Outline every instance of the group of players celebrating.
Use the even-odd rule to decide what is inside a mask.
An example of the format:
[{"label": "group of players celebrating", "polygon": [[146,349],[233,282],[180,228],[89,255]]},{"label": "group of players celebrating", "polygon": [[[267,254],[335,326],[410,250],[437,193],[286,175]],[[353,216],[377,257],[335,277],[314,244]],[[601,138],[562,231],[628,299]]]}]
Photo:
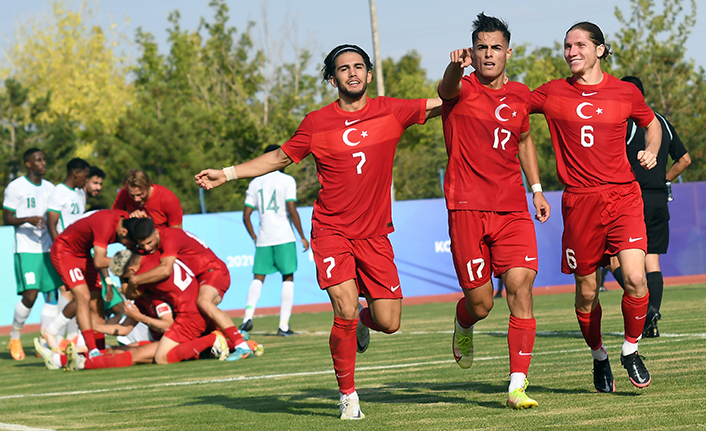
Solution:
[{"label": "group of players celebrating", "polygon": [[[549,126],[557,162],[557,175],[565,187],[562,202],[564,229],[562,244],[562,271],[576,276],[575,310],[581,331],[593,357],[594,386],[599,393],[616,391],[607,351],[602,343],[597,271],[613,255],[619,261],[625,286],[621,304],[626,335],[619,357],[633,385],[644,389],[652,379],[638,351],[649,300],[645,274],[646,232],[641,194],[624,148],[628,118],[645,130],[646,147],[635,155],[642,169],[654,169],[661,141],[662,127],[636,87],[601,71],[601,61],[611,54],[600,27],[586,21],[573,25],[564,35],[564,55],[571,72],[570,78],[551,81],[531,92],[524,84],[509,81],[504,70],[512,52],[507,22],[481,13],[473,23],[471,48],[453,50],[438,89],[439,98],[408,100],[385,97],[367,98],[367,86],[373,77],[370,57],[357,45],[339,45],[324,58],[323,79],[337,89],[339,100],[307,115],[292,138],[276,150],[235,166],[200,171],[194,178],[199,186],[209,190],[235,179],[259,177],[314,154],[321,188],[313,209],[311,243],[319,286],[329,294],[334,316],[329,343],[340,394],[340,419],[364,419],[354,381],[356,354],[368,349],[370,329],[390,334],[400,328],[402,291],[388,235],[393,231],[390,190],[396,145],[405,129],[441,114],[449,162],[444,185],[454,267],[463,292],[454,319],[453,354],[459,366],[467,369],[473,364],[473,326],[487,316],[493,306],[492,275],[503,278],[510,312],[508,335],[510,371],[507,406],[519,410],[539,405],[525,393],[536,332],[531,289],[539,266],[534,225],[528,209],[520,167],[531,186],[537,221],[545,222],[552,212],[542,192],[535,146],[530,134],[529,114],[543,113]],[[192,342],[205,349],[220,340],[233,359],[252,356],[252,351],[227,316],[216,307],[229,285],[228,272],[199,240],[176,228],[160,224],[163,218],[144,206],[148,219],[117,209],[99,212],[73,224],[54,241],[50,256],[63,281],[78,303],[78,320],[89,352],[79,358],[70,346],[67,356],[58,355],[49,362],[59,365],[79,361],[84,369],[129,365],[136,362],[171,362],[193,356]],[[165,302],[180,312],[157,344],[102,353],[94,340],[91,302],[100,281],[95,271],[107,267],[106,246],[119,241],[131,250],[113,270],[123,277],[126,296],[140,295],[149,307],[158,308]],[[126,187],[127,203],[155,199]],[[207,332],[208,325],[218,327],[227,339]],[[475,71],[464,76],[468,65]]]}]

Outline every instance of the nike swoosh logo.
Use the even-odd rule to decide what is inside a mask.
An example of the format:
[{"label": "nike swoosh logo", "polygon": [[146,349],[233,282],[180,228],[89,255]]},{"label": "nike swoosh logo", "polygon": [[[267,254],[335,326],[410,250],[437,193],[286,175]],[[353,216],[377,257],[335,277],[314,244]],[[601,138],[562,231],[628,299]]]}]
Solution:
[{"label": "nike swoosh logo", "polygon": [[336,377],[339,378],[343,378],[351,374],[349,373],[347,373],[343,375],[336,374]]},{"label": "nike swoosh logo", "polygon": [[392,287],[390,288],[392,292],[395,292],[398,288],[399,290],[400,285],[396,285],[398,286]]},{"label": "nike swoosh logo", "polygon": [[519,354],[521,356],[531,356],[532,354],[532,352],[526,353],[522,351],[520,351]]},{"label": "nike swoosh logo", "polygon": [[636,316],[635,319],[636,320],[640,320],[645,319],[646,315],[644,315],[640,317]]},{"label": "nike swoosh logo", "polygon": [[345,120],[345,125],[348,126],[358,122],[362,120],[358,119],[355,119],[357,120],[353,120],[351,121]]},{"label": "nike swoosh logo", "polygon": [[630,237],[629,240],[630,243],[636,242],[637,241],[643,239],[643,237],[634,238]]},{"label": "nike swoosh logo", "polygon": [[597,94],[597,92],[585,93],[587,92],[582,92],[582,96],[589,96]]},{"label": "nike swoosh logo", "polygon": [[529,256],[525,256],[525,261],[529,262],[530,261],[537,260],[537,257],[530,258]]}]

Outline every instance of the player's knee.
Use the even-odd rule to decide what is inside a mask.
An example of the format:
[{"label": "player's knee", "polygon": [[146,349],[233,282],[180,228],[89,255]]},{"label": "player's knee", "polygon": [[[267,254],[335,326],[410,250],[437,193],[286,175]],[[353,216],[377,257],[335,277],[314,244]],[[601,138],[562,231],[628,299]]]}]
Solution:
[{"label": "player's knee", "polygon": [[634,271],[627,274],[624,270],[623,274],[623,278],[625,285],[626,291],[630,292],[632,290],[639,291],[646,290],[646,280],[644,272],[640,271]]},{"label": "player's knee", "polygon": [[160,354],[156,354],[154,358],[154,362],[157,364],[164,365],[169,363],[167,359],[167,356],[168,355],[159,353]]}]

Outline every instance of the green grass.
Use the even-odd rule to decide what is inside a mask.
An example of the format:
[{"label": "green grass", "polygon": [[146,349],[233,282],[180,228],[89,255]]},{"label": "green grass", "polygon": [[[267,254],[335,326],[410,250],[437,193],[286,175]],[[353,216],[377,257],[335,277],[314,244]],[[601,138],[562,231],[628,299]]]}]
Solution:
[{"label": "green grass", "polygon": [[450,348],[454,307],[452,303],[404,307],[401,332],[393,335],[371,334],[371,348],[358,358],[356,381],[366,419],[354,423],[338,420],[338,394],[328,347],[328,335],[332,321],[331,313],[294,315],[291,326],[303,334],[285,339],[271,336],[277,326],[277,316],[256,318],[253,338],[266,346],[264,356],[232,363],[203,360],[165,366],[149,365],[121,369],[72,372],[48,371],[30,348],[33,333],[22,337],[28,359],[21,362],[12,361],[6,348],[7,336],[0,339],[0,429],[8,429],[6,423],[46,429],[129,430],[339,430],[430,430],[445,429],[528,430],[544,428],[560,430],[643,430],[705,429],[706,345],[706,321],[703,317],[705,285],[666,287],[660,327],[662,338],[642,340],[640,350],[653,377],[652,385],[640,391],[630,383],[618,360],[621,343],[620,291],[602,293],[604,342],[611,356],[617,394],[598,394],[593,390],[590,353],[578,331],[571,295],[538,296],[534,299],[538,333],[530,372],[528,393],[539,402],[539,409],[518,412],[504,407],[508,380],[507,342],[506,337],[508,313],[505,300],[497,300],[489,318],[476,326],[475,344],[476,360],[471,369],[465,371],[453,363]]}]

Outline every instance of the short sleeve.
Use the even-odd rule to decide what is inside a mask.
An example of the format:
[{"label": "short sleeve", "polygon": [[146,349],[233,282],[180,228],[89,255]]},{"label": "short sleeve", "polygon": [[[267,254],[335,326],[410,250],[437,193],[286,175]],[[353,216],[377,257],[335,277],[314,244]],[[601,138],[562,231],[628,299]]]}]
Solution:
[{"label": "short sleeve", "polygon": [[153,303],[155,308],[155,312],[158,318],[160,318],[166,315],[172,314],[172,310],[171,306],[167,303],[162,301],[156,300],[154,300]]},{"label": "short sleeve", "polygon": [[285,178],[286,183],[285,186],[285,201],[296,201],[297,197],[296,182],[294,178],[288,175]]},{"label": "short sleeve", "polygon": [[401,99],[388,99],[395,102],[392,103],[393,112],[396,118],[402,126],[405,129],[415,124],[424,124],[426,120],[426,109],[427,99],[413,99],[409,100]]},{"label": "short sleeve", "polygon": [[530,93],[529,109],[529,113],[544,113],[544,108],[549,92],[549,87],[550,83],[545,83]]},{"label": "short sleeve", "polygon": [[123,210],[128,211],[126,199],[128,198],[127,196],[127,192],[125,187],[122,187],[118,193],[117,197],[112,206],[112,209],[121,210]]},{"label": "short sleeve", "polygon": [[181,242],[176,234],[171,234],[170,229],[176,229],[174,228],[170,228],[160,228],[159,230],[161,238],[161,245],[160,245],[162,257],[172,256],[177,257],[182,247]]},{"label": "short sleeve", "polygon": [[310,154],[311,150],[312,134],[313,124],[309,113],[303,120],[295,133],[288,141],[283,144],[281,148],[295,163],[299,163],[303,159]]},{"label": "short sleeve", "polygon": [[21,197],[16,191],[16,186],[14,182],[12,182],[5,188],[4,195],[3,208],[15,213],[20,204]]},{"label": "short sleeve", "polygon": [[93,231],[93,238],[94,236],[93,244],[95,248],[95,246],[107,249],[113,238],[115,234],[117,222],[112,224],[110,221],[116,221],[114,220],[110,220],[107,218],[103,218],[102,223],[92,223],[91,228]]},{"label": "short sleeve", "polygon": [[256,187],[255,186],[256,180],[252,180],[249,185],[246,191],[244,205],[254,209],[258,208],[257,207]]},{"label": "short sleeve", "polygon": [[59,192],[59,188],[55,186],[55,188],[50,195],[48,200],[47,207],[47,211],[57,212],[61,212],[63,208],[64,204],[61,193]]},{"label": "short sleeve", "polygon": [[183,218],[183,210],[181,206],[180,201],[176,195],[170,190],[166,188],[163,188],[164,193],[163,195],[164,199],[162,204],[164,213],[167,219],[167,226],[174,226],[182,224]]},{"label": "short sleeve", "polygon": [[647,105],[642,94],[636,86],[632,85],[630,87],[630,95],[632,103],[632,111],[630,118],[634,120],[638,127],[644,128],[652,122],[655,116],[652,110]]}]

